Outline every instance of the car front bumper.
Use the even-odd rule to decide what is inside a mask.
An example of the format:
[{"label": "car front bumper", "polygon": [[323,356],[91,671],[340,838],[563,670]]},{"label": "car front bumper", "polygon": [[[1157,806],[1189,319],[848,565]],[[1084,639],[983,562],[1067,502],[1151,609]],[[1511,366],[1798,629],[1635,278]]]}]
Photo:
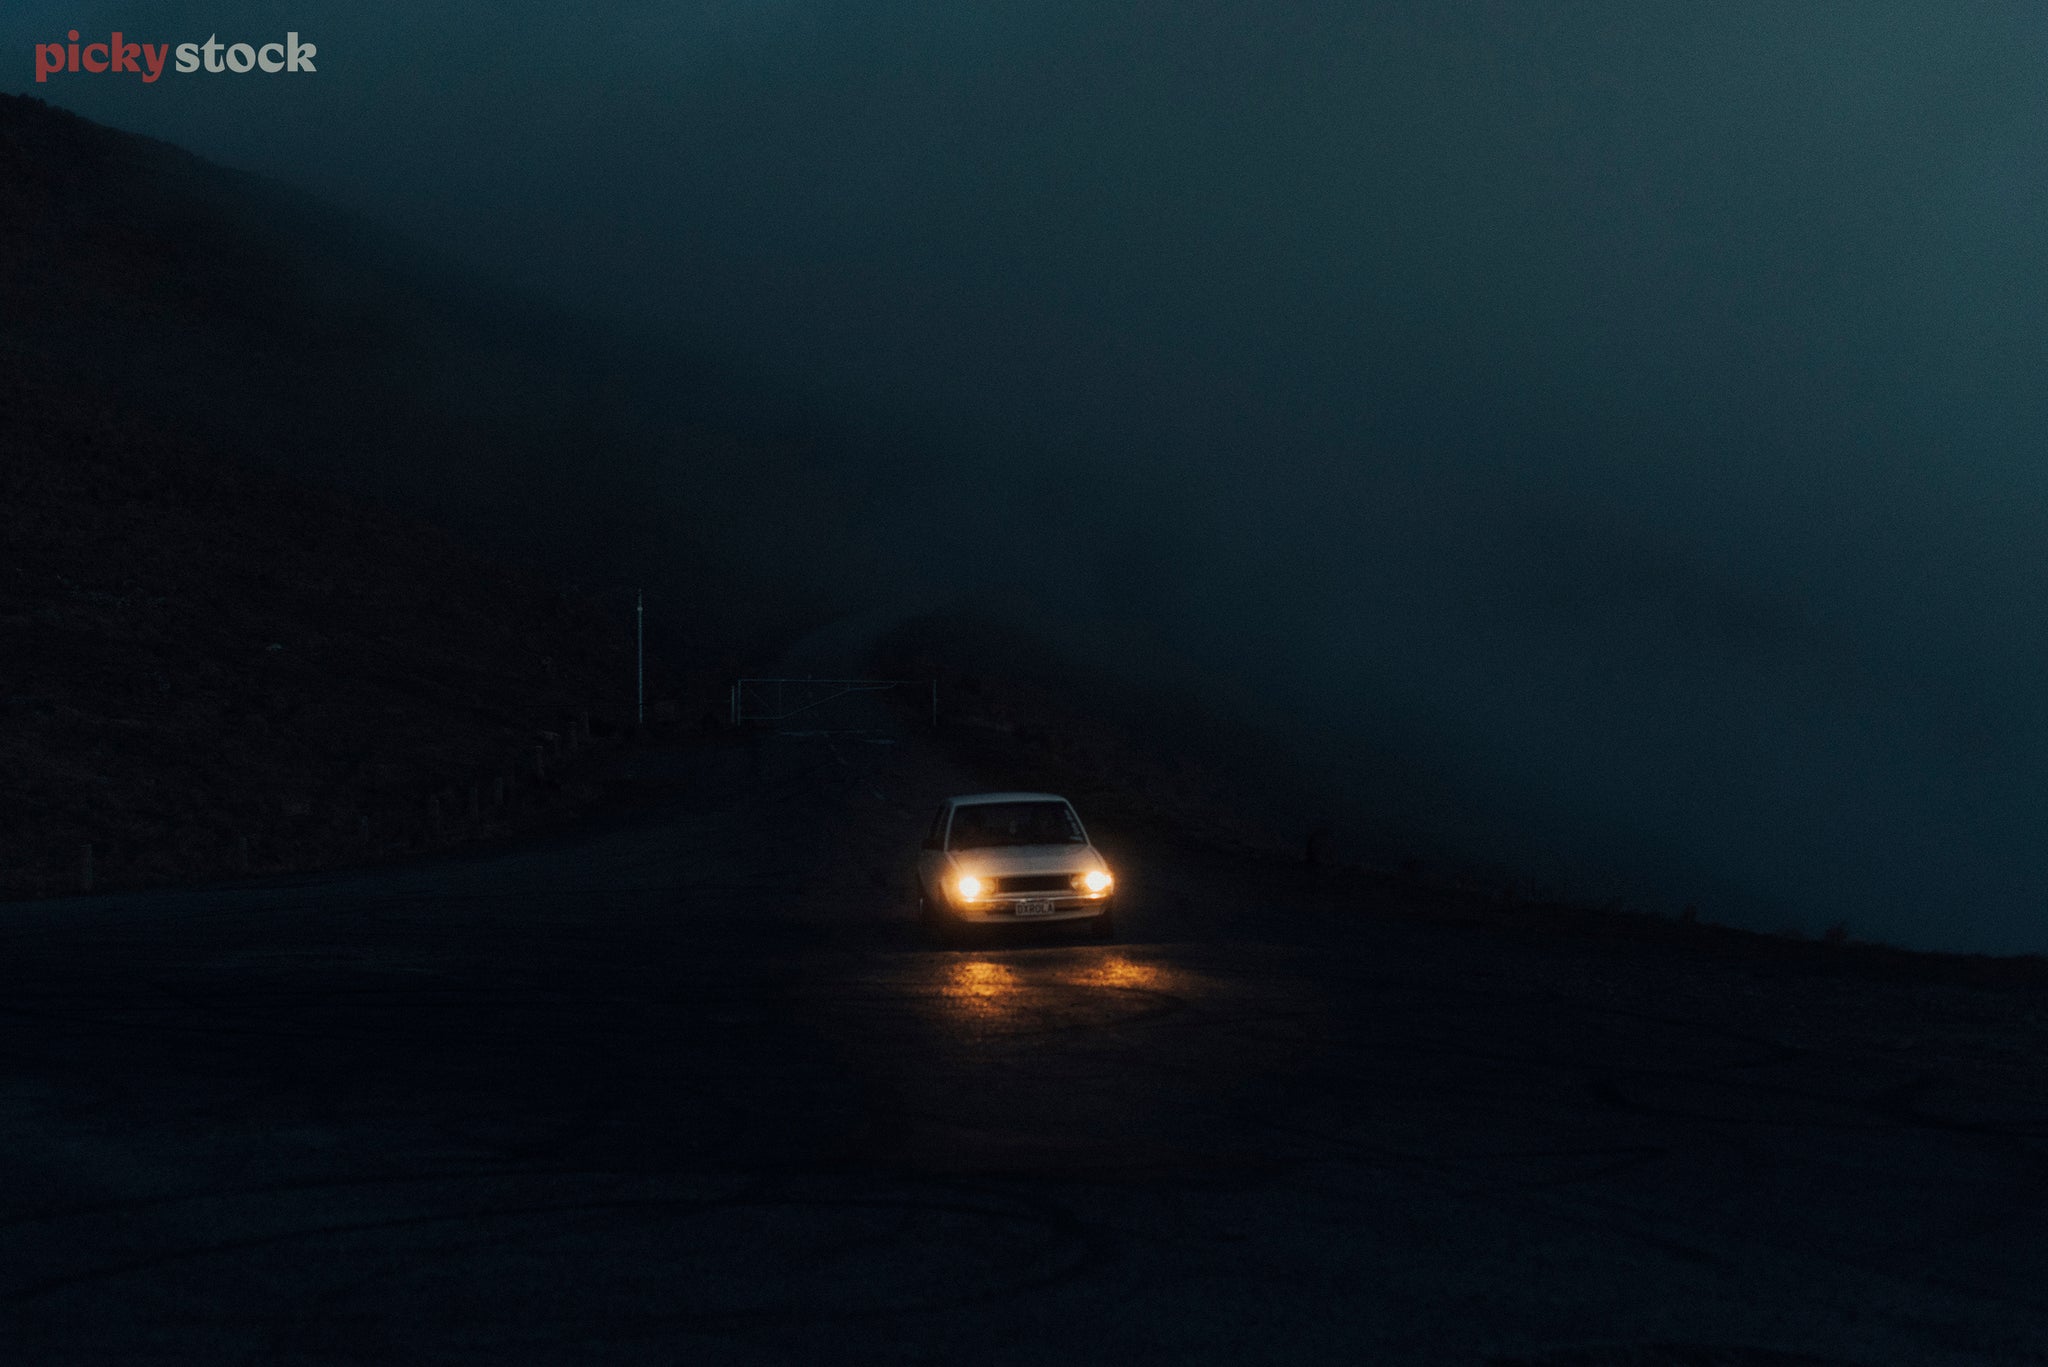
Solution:
[{"label": "car front bumper", "polygon": [[[981,900],[965,905],[956,902],[951,909],[952,915],[964,924],[1029,924],[1091,919],[1111,912],[1112,896],[1071,896],[1055,897],[1008,896]],[[1051,910],[1043,912],[1019,911],[1025,904],[1050,902]]]}]

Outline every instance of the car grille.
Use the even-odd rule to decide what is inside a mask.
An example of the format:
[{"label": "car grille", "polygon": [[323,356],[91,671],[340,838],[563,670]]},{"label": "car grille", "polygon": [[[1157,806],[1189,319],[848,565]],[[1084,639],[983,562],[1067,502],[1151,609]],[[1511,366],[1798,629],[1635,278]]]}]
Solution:
[{"label": "car grille", "polygon": [[1041,874],[1000,876],[993,879],[993,890],[997,892],[1036,892],[1069,891],[1072,887],[1072,874]]}]

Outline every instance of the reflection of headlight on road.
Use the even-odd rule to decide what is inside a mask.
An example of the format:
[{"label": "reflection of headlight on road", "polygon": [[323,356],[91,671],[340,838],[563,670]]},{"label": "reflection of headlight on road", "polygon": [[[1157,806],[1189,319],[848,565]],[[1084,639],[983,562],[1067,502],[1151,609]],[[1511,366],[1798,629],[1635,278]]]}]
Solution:
[{"label": "reflection of headlight on road", "polygon": [[956,1006],[980,1013],[1000,1012],[1008,998],[1016,994],[1019,986],[1013,972],[1003,964],[985,961],[970,961],[954,965],[943,988],[944,996]]},{"label": "reflection of headlight on road", "polygon": [[1112,953],[1085,966],[1071,981],[1090,986],[1143,991],[1157,991],[1169,986],[1166,975],[1153,964],[1136,961],[1123,955]]},{"label": "reflection of headlight on road", "polygon": [[981,879],[973,875],[964,875],[957,881],[956,888],[962,900],[973,900],[981,896],[984,890],[984,884]]},{"label": "reflection of headlight on road", "polygon": [[1083,879],[1084,886],[1090,893],[1100,893],[1106,891],[1111,885],[1113,880],[1108,872],[1099,869],[1088,872]]}]

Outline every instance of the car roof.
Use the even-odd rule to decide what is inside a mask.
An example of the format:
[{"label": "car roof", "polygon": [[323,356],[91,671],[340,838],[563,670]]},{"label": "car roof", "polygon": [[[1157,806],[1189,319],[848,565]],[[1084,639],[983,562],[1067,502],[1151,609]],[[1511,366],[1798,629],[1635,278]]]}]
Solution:
[{"label": "car roof", "polygon": [[960,806],[1004,802],[1041,801],[1066,802],[1065,798],[1055,794],[1039,792],[993,792],[955,796],[947,800],[951,806]]}]

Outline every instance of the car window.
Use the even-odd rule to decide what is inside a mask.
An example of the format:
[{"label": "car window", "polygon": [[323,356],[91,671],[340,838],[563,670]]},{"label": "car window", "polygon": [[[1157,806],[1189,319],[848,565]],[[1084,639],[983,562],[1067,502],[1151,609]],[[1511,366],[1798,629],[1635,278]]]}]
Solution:
[{"label": "car window", "polygon": [[948,845],[952,850],[1008,846],[1087,843],[1074,811],[1065,802],[1049,801],[965,804],[955,809]]},{"label": "car window", "polygon": [[934,811],[925,839],[927,845],[936,846],[944,837],[948,808],[943,802]]}]

